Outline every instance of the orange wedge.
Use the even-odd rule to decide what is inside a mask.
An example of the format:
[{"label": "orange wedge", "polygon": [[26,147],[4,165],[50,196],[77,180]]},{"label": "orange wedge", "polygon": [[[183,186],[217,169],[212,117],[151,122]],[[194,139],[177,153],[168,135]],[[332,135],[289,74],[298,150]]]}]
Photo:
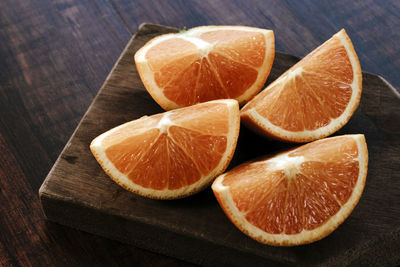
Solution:
[{"label": "orange wedge", "polygon": [[241,112],[241,117],[246,125],[257,132],[276,139],[294,142],[306,142],[322,138],[330,135],[338,130],[347,123],[359,104],[362,88],[362,74],[358,58],[351,41],[344,29],[343,29],[292,67],[244,106]]},{"label": "orange wedge", "polygon": [[157,103],[165,110],[169,110],[211,100],[228,98],[235,99],[241,104],[246,102],[260,91],[264,84],[270,71],[273,61],[275,52],[273,31],[241,26],[202,26],[178,33],[162,35],[151,40],[135,53],[135,61],[137,69],[146,89]]},{"label": "orange wedge", "polygon": [[92,141],[90,148],[96,159],[107,174],[118,184],[126,189],[143,196],[156,199],[171,199],[184,197],[196,193],[210,184],[214,178],[226,169],[234,153],[239,132],[240,121],[238,101],[234,100],[216,100],[151,116],[146,116],[114,128],[99,136]]},{"label": "orange wedge", "polygon": [[319,240],[334,231],[350,214],[358,202],[363,191],[367,174],[368,154],[364,135],[345,135],[318,140],[299,147],[295,149],[261,161],[244,164],[220,176],[213,182],[212,189],[223,210],[232,222],[245,234],[262,243],[277,246],[289,246],[305,244]]}]

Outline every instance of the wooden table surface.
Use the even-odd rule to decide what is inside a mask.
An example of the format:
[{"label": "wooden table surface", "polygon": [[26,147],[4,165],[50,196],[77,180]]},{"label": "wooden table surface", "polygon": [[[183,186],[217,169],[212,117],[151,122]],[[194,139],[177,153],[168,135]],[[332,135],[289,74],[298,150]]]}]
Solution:
[{"label": "wooden table surface", "polygon": [[400,1],[229,1],[155,1],[100,0],[96,1],[70,0],[1,0],[0,5],[0,211],[0,266],[102,266],[119,265],[126,266],[187,266],[187,263],[66,227],[47,222],[42,212],[38,198],[38,189],[126,44],[141,23],[148,22],[178,27],[217,24],[247,25],[271,29],[275,31],[277,50],[302,57],[342,28],[346,29],[353,42],[359,57],[363,71],[379,74],[385,78],[398,90],[400,86],[400,30]]}]

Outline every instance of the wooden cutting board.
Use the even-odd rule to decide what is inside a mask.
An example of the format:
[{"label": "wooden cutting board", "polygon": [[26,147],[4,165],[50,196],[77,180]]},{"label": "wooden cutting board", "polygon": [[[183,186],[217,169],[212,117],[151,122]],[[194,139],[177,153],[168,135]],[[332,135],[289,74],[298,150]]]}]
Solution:
[{"label": "wooden cutting board", "polygon": [[[370,157],[368,175],[365,190],[357,207],[347,220],[329,236],[322,240],[309,245],[282,248],[263,245],[247,237],[234,227],[221,210],[210,189],[185,199],[169,201],[161,201],[146,199],[124,190],[107,177],[91,154],[88,146],[92,139],[109,129],[128,121],[163,111],[152,99],[143,86],[135,67],[133,57],[135,52],[150,39],[160,34],[178,31],[178,29],[144,23],[131,39],[77,128],[39,190],[43,210],[49,220],[89,232],[125,242],[157,252],[202,265],[228,265],[247,266],[258,264],[279,263],[285,265],[302,265],[393,264],[400,264],[400,96],[381,76],[363,73],[363,93],[360,106],[348,124],[337,134],[362,133],[366,135]],[[242,127],[236,152],[229,169],[246,160],[282,149],[290,145],[263,139]],[[299,60],[295,57],[277,52],[272,70],[267,82],[268,84]]]}]

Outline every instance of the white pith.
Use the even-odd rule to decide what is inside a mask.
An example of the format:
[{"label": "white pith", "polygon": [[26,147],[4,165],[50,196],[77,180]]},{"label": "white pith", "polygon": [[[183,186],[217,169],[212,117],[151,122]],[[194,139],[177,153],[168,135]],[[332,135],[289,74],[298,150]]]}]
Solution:
[{"label": "white pith", "polygon": [[302,163],[307,160],[302,156],[290,157],[289,158],[288,153],[286,153],[270,159],[268,163],[272,163],[271,167],[270,168],[271,171],[283,171],[287,178],[295,178],[296,174],[300,172],[300,168],[301,164]]},{"label": "white pith", "polygon": [[[327,125],[314,130],[292,131],[286,130],[270,122],[269,120],[258,113],[255,106],[241,113],[245,114],[259,127],[274,135],[282,138],[283,139],[295,142],[301,142],[310,141],[325,137],[333,133],[343,126],[349,119],[355,110],[356,107],[359,103],[362,87],[360,86],[362,78],[358,60],[352,47],[351,41],[343,30],[334,35],[340,39],[342,44],[345,48],[351,64],[353,73],[353,80],[350,85],[352,89],[352,94],[350,98],[349,103],[343,112],[339,117],[331,119]],[[287,75],[281,76],[264,90],[269,90],[276,84],[292,78],[296,75],[301,75],[302,72],[306,72],[303,68],[299,67],[299,68],[288,72]]]},{"label": "white pith", "polygon": [[171,114],[167,113],[166,113],[159,122],[157,126],[157,127],[160,131],[160,134],[164,133],[168,133],[169,126],[170,127],[174,125],[174,123],[170,120],[169,115]]},{"label": "white pith", "polygon": [[312,242],[320,239],[331,233],[334,230],[348,217],[358,202],[364,188],[367,173],[368,157],[368,153],[366,148],[364,135],[359,134],[357,135],[347,135],[356,141],[358,149],[358,157],[354,160],[359,162],[359,172],[356,184],[350,197],[346,203],[342,205],[340,210],[326,222],[322,225],[312,230],[303,230],[297,234],[271,234],[264,231],[250,223],[245,217],[246,213],[240,212],[236,206],[230,193],[230,188],[223,185],[223,181],[226,174],[220,175],[213,183],[212,188],[215,194],[219,196],[220,203],[223,207],[225,212],[235,225],[245,234],[262,243],[272,245],[282,245],[289,246],[302,244]]},{"label": "white pith", "polygon": [[[191,194],[200,190],[210,183],[216,176],[223,172],[229,162],[235,148],[237,139],[240,121],[239,116],[239,111],[238,102],[235,100],[216,100],[205,103],[211,103],[215,102],[225,104],[229,110],[230,118],[229,128],[227,136],[227,142],[226,149],[219,163],[211,173],[205,176],[203,176],[196,182],[190,185],[174,190],[167,189],[157,190],[144,187],[134,183],[126,174],[120,172],[108,158],[105,151],[108,147],[103,146],[102,141],[111,134],[121,130],[132,122],[129,122],[114,128],[104,133],[93,140],[90,146],[92,152],[97,160],[109,176],[117,183],[126,189],[141,195],[144,196],[157,199],[168,199],[179,198]],[[169,127],[176,124],[169,119],[169,115],[174,111],[165,112],[164,115],[155,128],[160,129],[160,136],[163,132],[168,134]],[[150,130],[148,129],[141,129],[138,133]],[[209,125],[213,125],[211,121]]]},{"label": "white pith", "polygon": [[[198,47],[202,57],[207,57],[208,53],[213,49],[214,44],[205,41],[198,37],[203,33],[222,29],[225,30],[236,30],[262,33],[265,37],[266,47],[263,65],[259,67],[249,66],[256,70],[258,74],[256,79],[252,86],[236,99],[240,104],[242,104],[259,91],[263,85],[266,77],[268,75],[272,65],[271,60],[274,56],[275,47],[273,31],[255,28],[240,26],[200,26],[181,33],[163,35],[154,39],[136,52],[135,57],[135,61],[141,78],[146,88],[153,97],[165,110],[169,110],[179,108],[179,105],[165,97],[163,93],[163,88],[161,88],[155,83],[154,74],[151,70],[147,62],[146,55],[150,48],[158,44],[169,39],[176,38],[180,38],[190,42]],[[225,88],[223,84],[219,84],[224,88]]]}]

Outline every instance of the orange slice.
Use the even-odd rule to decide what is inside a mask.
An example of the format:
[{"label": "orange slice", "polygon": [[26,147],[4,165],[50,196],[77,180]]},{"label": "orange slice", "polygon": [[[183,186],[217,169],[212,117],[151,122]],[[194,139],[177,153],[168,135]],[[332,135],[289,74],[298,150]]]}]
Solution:
[{"label": "orange slice", "polygon": [[243,232],[252,238],[262,243],[277,246],[289,246],[305,244],[319,240],[334,231],[350,214],[360,199],[366,180],[368,160],[368,154],[364,135],[345,135],[320,140],[301,146],[295,149],[261,161],[244,164],[218,177],[211,186],[215,195],[223,210],[233,223]]},{"label": "orange slice", "polygon": [[247,126],[264,135],[277,139],[295,142],[307,142],[325,137],[335,132],[347,123],[359,104],[362,88],[362,74],[357,55],[350,40],[345,31],[341,30],[331,38],[292,67],[244,106],[241,112],[241,117]]},{"label": "orange slice", "polygon": [[275,52],[273,31],[241,26],[203,26],[190,29],[190,30],[174,34],[167,34],[154,38],[135,53],[135,61],[137,69],[146,89],[157,103],[166,110],[169,110],[211,100],[231,98],[238,100],[241,105],[246,102],[260,91],[264,84],[270,71],[273,61]]},{"label": "orange slice", "polygon": [[145,117],[126,123],[110,130],[94,139],[90,146],[91,151],[106,173],[118,184],[126,189],[143,196],[158,199],[171,199],[184,197],[199,191],[209,185],[215,177],[223,172],[228,165],[233,155],[236,146],[240,124],[239,108],[237,100],[216,100],[181,109]]}]

